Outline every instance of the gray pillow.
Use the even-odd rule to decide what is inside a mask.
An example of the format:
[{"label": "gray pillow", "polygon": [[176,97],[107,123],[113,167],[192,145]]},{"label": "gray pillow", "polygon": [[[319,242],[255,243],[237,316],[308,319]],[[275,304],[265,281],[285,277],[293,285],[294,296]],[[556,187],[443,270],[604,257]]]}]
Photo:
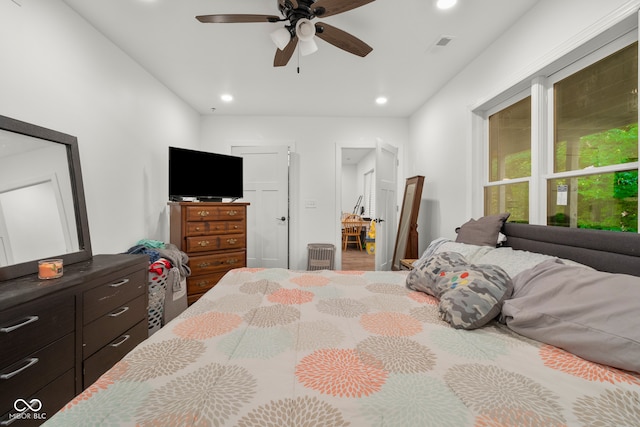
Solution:
[{"label": "gray pillow", "polygon": [[454,271],[458,268],[463,268],[468,264],[465,258],[461,254],[454,252],[441,252],[416,263],[408,275],[406,281],[407,287],[413,290],[423,292],[438,298],[449,288],[444,282],[438,283],[437,279],[442,272],[450,271]]},{"label": "gray pillow", "polygon": [[503,301],[511,295],[512,289],[511,279],[503,269],[494,265],[476,265],[468,263],[462,255],[454,252],[442,252],[431,257],[414,268],[407,277],[407,287],[414,290],[421,291],[440,299],[439,306],[440,316],[455,328],[464,329],[474,329],[484,325],[496,317],[500,312]]},{"label": "gray pillow", "polygon": [[459,269],[456,271],[443,273],[438,279],[438,283],[442,288],[442,281],[449,287],[441,296],[439,307],[441,317],[455,328],[462,329],[475,329],[485,325],[500,314],[503,302],[511,295],[513,286],[511,278],[501,267],[494,265],[478,265],[470,264],[463,270]]},{"label": "gray pillow", "polygon": [[559,260],[548,260],[514,277],[514,291],[512,299],[505,301],[502,310],[502,318],[511,329],[522,335],[563,349],[588,360],[626,370],[640,373],[640,277],[602,272],[564,264]]},{"label": "gray pillow", "polygon": [[496,247],[500,231],[504,223],[510,215],[510,213],[502,213],[497,215],[485,216],[477,220],[471,219],[460,227],[456,238],[456,242],[482,246],[491,246]]}]

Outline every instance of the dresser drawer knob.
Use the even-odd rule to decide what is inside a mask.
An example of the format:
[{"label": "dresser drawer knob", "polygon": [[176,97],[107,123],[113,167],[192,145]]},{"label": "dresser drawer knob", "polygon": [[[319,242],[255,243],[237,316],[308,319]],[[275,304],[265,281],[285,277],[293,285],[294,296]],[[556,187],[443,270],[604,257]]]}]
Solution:
[{"label": "dresser drawer knob", "polygon": [[212,265],[211,264],[210,262],[203,262],[197,265],[200,268],[206,268]]},{"label": "dresser drawer knob", "polygon": [[225,262],[230,265],[231,265],[235,264],[239,262],[238,259],[230,259]]},{"label": "dresser drawer knob", "polygon": [[39,320],[39,316],[29,316],[18,324],[11,326],[0,328],[0,332],[7,333],[9,333],[22,327]]},{"label": "dresser drawer knob", "polygon": [[129,279],[127,278],[124,279],[118,282],[110,284],[109,286],[113,288],[116,288],[121,286],[129,282]]},{"label": "dresser drawer knob", "polygon": [[130,309],[128,308],[130,307],[124,306],[118,310],[109,314],[110,317],[117,317],[123,314]]},{"label": "dresser drawer knob", "polygon": [[110,346],[115,348],[118,347],[128,340],[130,337],[130,335],[124,335],[120,341],[110,344]]},{"label": "dresser drawer knob", "polygon": [[4,374],[0,374],[0,379],[4,380],[9,379],[23,371],[36,364],[40,360],[37,358],[30,358],[24,360],[28,363],[26,365],[16,370],[9,373]]},{"label": "dresser drawer knob", "polygon": [[201,288],[209,286],[209,282],[207,281],[204,281],[197,283],[196,286],[197,287]]},{"label": "dresser drawer knob", "polygon": [[238,211],[236,210],[231,210],[226,213],[230,216],[234,216],[238,214]]},{"label": "dresser drawer knob", "polygon": [[231,239],[227,239],[227,243],[232,244],[233,244],[237,243],[237,239],[233,238],[229,238]]},{"label": "dresser drawer knob", "polygon": [[209,245],[211,243],[208,241],[199,241],[197,244],[202,247],[205,247]]},{"label": "dresser drawer knob", "polygon": [[202,217],[204,217],[209,215],[209,211],[198,211],[198,213],[197,214]]}]

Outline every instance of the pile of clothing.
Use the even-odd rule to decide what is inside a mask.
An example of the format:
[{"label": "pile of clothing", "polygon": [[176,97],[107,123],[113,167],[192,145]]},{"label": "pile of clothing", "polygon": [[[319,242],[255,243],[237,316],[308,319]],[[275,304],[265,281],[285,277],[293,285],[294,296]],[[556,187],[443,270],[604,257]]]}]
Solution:
[{"label": "pile of clothing", "polygon": [[127,254],[146,254],[150,258],[149,269],[148,309],[149,327],[149,335],[151,335],[187,308],[187,292],[186,279],[191,273],[188,263],[188,256],[174,245],[155,240],[143,239],[127,250]]}]

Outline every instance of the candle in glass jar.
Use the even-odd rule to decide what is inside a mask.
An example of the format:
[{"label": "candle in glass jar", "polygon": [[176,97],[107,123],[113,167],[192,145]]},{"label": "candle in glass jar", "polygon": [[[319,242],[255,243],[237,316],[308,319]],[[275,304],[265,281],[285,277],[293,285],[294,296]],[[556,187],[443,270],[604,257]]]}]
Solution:
[{"label": "candle in glass jar", "polygon": [[63,259],[46,259],[38,262],[38,275],[39,279],[52,279],[61,277],[63,274]]}]

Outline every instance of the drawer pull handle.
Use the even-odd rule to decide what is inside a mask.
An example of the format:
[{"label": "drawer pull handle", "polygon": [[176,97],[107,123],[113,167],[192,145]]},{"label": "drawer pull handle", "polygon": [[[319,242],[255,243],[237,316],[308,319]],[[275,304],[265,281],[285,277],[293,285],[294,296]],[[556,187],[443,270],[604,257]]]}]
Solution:
[{"label": "drawer pull handle", "polygon": [[232,265],[238,263],[238,259],[230,259],[226,261],[227,264]]},{"label": "drawer pull handle", "polygon": [[6,419],[2,421],[0,421],[0,426],[7,426],[11,425],[12,423],[18,419],[20,418],[18,417],[14,417],[12,418]]},{"label": "drawer pull handle", "polygon": [[209,215],[209,211],[198,211],[198,215],[202,217],[208,216]]},{"label": "drawer pull handle", "polygon": [[226,213],[230,216],[234,216],[238,214],[238,211],[236,210],[231,210]]},{"label": "drawer pull handle", "polygon": [[130,337],[130,335],[123,335],[121,341],[110,344],[111,346],[115,348],[118,347],[128,340]]},{"label": "drawer pull handle", "polygon": [[130,307],[124,306],[117,311],[109,314],[110,317],[117,317],[123,314],[130,309],[128,308]]},{"label": "drawer pull handle", "polygon": [[198,244],[199,246],[204,247],[209,245],[211,243],[208,241],[199,241]]},{"label": "drawer pull handle", "polygon": [[0,375],[0,379],[4,380],[9,379],[23,371],[36,364],[40,360],[37,358],[30,358],[24,360],[28,363],[26,365],[12,372]]},{"label": "drawer pull handle", "polygon": [[0,328],[0,332],[9,333],[15,330],[34,322],[39,320],[39,316],[30,316],[23,321],[15,325],[6,327]]},{"label": "drawer pull handle", "polygon": [[203,262],[197,265],[200,268],[205,268],[210,266],[212,264],[209,262]]},{"label": "drawer pull handle", "polygon": [[209,286],[209,282],[207,281],[204,281],[197,283],[196,286],[197,287],[201,288]]},{"label": "drawer pull handle", "polygon": [[110,284],[109,286],[113,288],[116,288],[121,286],[129,282],[129,279],[127,278],[124,279],[118,282]]},{"label": "drawer pull handle", "polygon": [[237,243],[237,239],[231,238],[229,239],[227,239],[227,241],[229,244],[233,244]]}]

